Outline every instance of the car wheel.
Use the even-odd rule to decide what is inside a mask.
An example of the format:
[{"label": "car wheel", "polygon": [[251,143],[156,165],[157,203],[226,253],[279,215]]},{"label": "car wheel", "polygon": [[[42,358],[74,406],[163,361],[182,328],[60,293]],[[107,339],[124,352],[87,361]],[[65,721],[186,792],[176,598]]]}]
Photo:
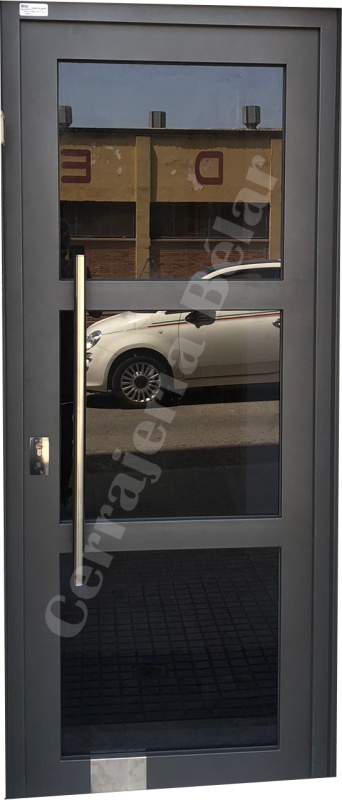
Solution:
[{"label": "car wheel", "polygon": [[113,392],[120,406],[124,408],[145,408],[147,404],[153,401],[161,402],[164,398],[164,391],[162,388],[162,375],[170,375],[170,369],[168,370],[165,364],[152,356],[144,355],[142,356],[133,356],[127,359],[118,366],[114,373],[112,381],[112,386]]}]

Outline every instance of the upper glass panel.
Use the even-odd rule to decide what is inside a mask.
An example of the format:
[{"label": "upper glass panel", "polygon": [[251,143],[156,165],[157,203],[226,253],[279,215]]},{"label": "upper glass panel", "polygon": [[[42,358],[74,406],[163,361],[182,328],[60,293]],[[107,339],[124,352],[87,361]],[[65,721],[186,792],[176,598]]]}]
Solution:
[{"label": "upper glass panel", "polygon": [[[78,63],[60,62],[59,67],[59,142],[61,249],[66,260],[70,260],[70,270],[61,269],[61,278],[73,278],[72,252],[84,252],[90,278],[97,279],[188,279],[204,270],[224,270],[222,276],[231,280],[273,280],[281,277],[281,260],[283,97],[283,67],[210,66],[110,63]],[[252,271],[236,268],[247,264],[258,265]]]}]

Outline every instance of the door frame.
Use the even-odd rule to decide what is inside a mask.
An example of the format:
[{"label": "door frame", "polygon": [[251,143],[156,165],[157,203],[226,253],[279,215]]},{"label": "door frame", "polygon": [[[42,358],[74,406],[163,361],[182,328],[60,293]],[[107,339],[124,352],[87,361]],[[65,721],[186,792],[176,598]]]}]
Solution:
[{"label": "door frame", "polygon": [[[317,213],[315,310],[316,316],[315,394],[314,527],[313,582],[313,614],[311,768],[312,778],[335,774],[336,618],[336,552],[337,354],[337,301],[339,245],[337,231],[339,188],[336,181],[339,151],[339,11],[325,10],[250,8],[143,6],[49,3],[49,21],[179,25],[259,27],[315,30],[319,41],[320,93],[318,130],[319,144],[317,167],[319,182]],[[17,3],[2,2],[2,61],[3,105],[6,117],[7,141],[4,151],[4,161],[5,355],[6,462],[6,530],[7,724],[7,773],[9,797],[22,797],[27,793],[26,782],[24,674],[24,515],[24,482],[26,463],[20,455],[25,453],[23,394],[23,357],[22,190],[22,159],[20,71],[21,25],[26,22],[19,18]],[[153,787],[163,786],[162,776],[154,775]],[[272,545],[272,531],[266,535],[267,544]],[[178,785],[185,785],[186,777],[180,774]]]},{"label": "door frame", "polygon": [[[98,547],[105,551],[253,547],[281,547],[281,621],[278,747],[236,750],[146,754],[146,785],[172,786],[176,783],[243,781],[281,777],[307,777],[310,772],[310,747],[311,597],[312,531],[313,407],[311,386],[313,382],[316,168],[311,169],[317,153],[315,122],[317,113],[318,39],[317,31],[296,32],[296,49],[289,31],[226,27],[198,28],[127,25],[97,27],[79,22],[76,28],[64,22],[42,23],[31,21],[24,24],[21,37],[23,250],[25,408],[24,413],[24,438],[26,442],[40,426],[50,433],[50,479],[41,483],[25,472],[24,490],[28,528],[24,543],[26,634],[25,666],[27,782],[36,794],[46,793],[49,779],[62,794],[69,772],[69,791],[89,784],[88,765],[81,759],[70,762],[60,759],[60,700],[56,687],[60,686],[59,639],[48,630],[42,609],[59,593],[58,554],[73,550],[72,523],[58,524],[58,462],[58,374],[50,365],[59,361],[59,309],[73,309],[73,281],[59,281],[58,136],[55,111],[58,101],[57,60],[114,60],[198,62],[198,52],[204,62],[236,62],[243,51],[245,64],[263,63],[267,51],[267,64],[286,64],[286,112],[284,148],[292,168],[284,172],[284,280],[231,282],[224,309],[281,309],[285,319],[282,328],[281,420],[282,480],[281,509],[278,516],[224,518],[125,520],[125,534],[119,539],[111,521],[96,524],[96,533],[102,532]],[[95,309],[181,309],[189,281],[92,281],[87,284],[87,307]],[[37,402],[37,352],[42,373],[50,376],[42,390],[44,403]],[[94,530],[93,522],[85,526],[85,537]],[[298,119],[303,102],[307,113]],[[94,784],[90,757],[90,787]],[[51,727],[45,709],[56,723]],[[299,221],[296,205],[303,209]],[[295,656],[289,664],[289,653],[295,651]]]}]

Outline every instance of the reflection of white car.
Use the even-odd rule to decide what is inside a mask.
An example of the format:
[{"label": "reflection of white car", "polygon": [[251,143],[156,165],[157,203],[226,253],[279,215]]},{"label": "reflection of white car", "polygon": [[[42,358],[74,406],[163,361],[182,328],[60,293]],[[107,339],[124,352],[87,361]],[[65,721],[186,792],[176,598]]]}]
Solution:
[{"label": "reflection of white car", "polygon": [[[219,310],[209,315],[201,311],[190,311],[123,312],[100,320],[89,327],[87,333],[87,391],[113,392],[122,407],[141,407],[161,395],[162,375],[181,380],[191,387],[198,387],[229,384],[241,384],[279,381],[279,368],[280,316],[279,311],[227,311]],[[246,280],[274,278],[280,277],[280,262],[263,262],[236,266],[199,274],[205,280],[221,279]]]}]

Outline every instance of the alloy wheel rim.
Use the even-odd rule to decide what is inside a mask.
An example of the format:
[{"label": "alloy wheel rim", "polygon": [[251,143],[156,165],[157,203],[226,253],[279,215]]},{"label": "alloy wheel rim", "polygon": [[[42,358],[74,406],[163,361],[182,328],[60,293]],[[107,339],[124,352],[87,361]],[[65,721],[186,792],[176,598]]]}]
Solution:
[{"label": "alloy wheel rim", "polygon": [[141,361],[130,365],[122,372],[120,383],[122,392],[126,399],[139,405],[153,400],[157,395],[161,387],[161,378],[159,370],[150,363]]}]

